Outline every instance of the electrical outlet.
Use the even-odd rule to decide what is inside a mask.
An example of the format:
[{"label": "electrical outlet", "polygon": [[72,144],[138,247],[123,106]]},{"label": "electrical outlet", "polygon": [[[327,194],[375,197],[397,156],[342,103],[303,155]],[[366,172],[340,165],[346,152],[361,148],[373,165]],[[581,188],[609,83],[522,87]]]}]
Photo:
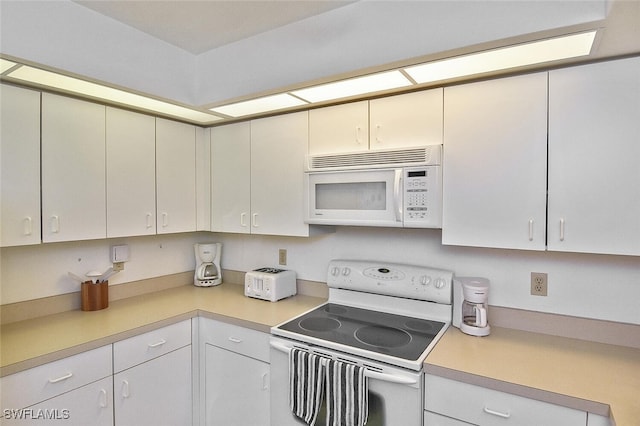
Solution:
[{"label": "electrical outlet", "polygon": [[547,296],[548,284],[548,277],[546,273],[531,272],[531,295],[542,296]]},{"label": "electrical outlet", "polygon": [[283,265],[283,266],[287,264],[287,250],[285,249],[279,249],[279,265]]}]

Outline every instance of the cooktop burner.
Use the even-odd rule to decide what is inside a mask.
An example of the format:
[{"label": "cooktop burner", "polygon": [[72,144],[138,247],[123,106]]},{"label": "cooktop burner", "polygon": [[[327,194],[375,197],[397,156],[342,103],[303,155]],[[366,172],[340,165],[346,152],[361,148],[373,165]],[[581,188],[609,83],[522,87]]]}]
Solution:
[{"label": "cooktop burner", "polygon": [[344,345],[409,360],[417,360],[420,356],[446,324],[442,322],[416,318],[331,303],[327,303],[278,327],[280,329],[294,333]]}]

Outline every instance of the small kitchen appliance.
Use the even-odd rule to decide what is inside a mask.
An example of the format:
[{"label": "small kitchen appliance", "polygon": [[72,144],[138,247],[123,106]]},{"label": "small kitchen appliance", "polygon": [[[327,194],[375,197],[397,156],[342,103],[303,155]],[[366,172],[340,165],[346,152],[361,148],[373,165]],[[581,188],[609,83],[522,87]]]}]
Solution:
[{"label": "small kitchen appliance", "polygon": [[246,296],[266,300],[273,302],[297,294],[296,281],[296,274],[294,271],[276,268],[264,267],[245,273],[245,288],[244,292]]},{"label": "small kitchen appliance", "polygon": [[208,243],[206,244],[195,244],[194,247],[196,262],[196,267],[194,277],[194,286],[207,287],[218,285],[222,283],[222,271],[220,267],[221,249],[221,243]]},{"label": "small kitchen appliance", "polygon": [[454,294],[453,325],[465,333],[474,336],[486,336],[490,334],[490,326],[488,322],[488,304],[489,280],[485,278],[473,277],[461,277],[454,280]]}]

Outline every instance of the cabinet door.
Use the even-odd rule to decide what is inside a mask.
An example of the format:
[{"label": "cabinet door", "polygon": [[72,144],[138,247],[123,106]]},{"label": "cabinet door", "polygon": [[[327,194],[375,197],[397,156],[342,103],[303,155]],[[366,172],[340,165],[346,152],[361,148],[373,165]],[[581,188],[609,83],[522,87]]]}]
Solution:
[{"label": "cabinet door", "polygon": [[251,192],[250,159],[251,128],[249,122],[245,122],[211,128],[211,173],[212,179],[211,186],[212,190],[211,225],[212,231],[219,232],[249,233]]},{"label": "cabinet door", "polygon": [[190,425],[192,421],[191,346],[187,346],[114,375],[114,398],[115,424],[119,426],[158,425]]},{"label": "cabinet door", "polygon": [[[57,425],[62,424],[70,426],[113,426],[113,390],[112,377],[110,376],[101,380],[63,394],[15,413],[1,420],[3,425],[23,425],[27,424],[48,425]],[[17,418],[20,414],[23,418]],[[27,421],[32,419],[33,423]]]},{"label": "cabinet door", "polygon": [[157,234],[169,233],[191,232],[196,230],[196,170],[195,147],[195,127],[187,124],[156,118],[156,175],[157,217]]},{"label": "cabinet door", "polygon": [[107,181],[107,238],[116,237],[146,235],[156,234],[155,201],[155,117],[148,116],[114,108],[106,107],[106,159]]},{"label": "cabinet door", "polygon": [[632,58],[552,71],[549,78],[549,250],[631,255],[640,255],[640,169],[638,162],[640,153],[640,58]]},{"label": "cabinet door", "polygon": [[309,111],[309,153],[313,155],[361,151],[369,149],[369,105],[368,100],[346,104],[316,109]]},{"label": "cabinet door", "polygon": [[545,250],[547,115],[547,73],[540,73],[445,88],[444,96],[445,105],[444,130],[443,195],[443,244],[537,250]]},{"label": "cabinet door", "polygon": [[40,243],[41,238],[40,225],[40,93],[2,84],[0,88],[0,149],[2,153],[0,172],[0,215],[1,221],[0,246],[14,246]]},{"label": "cabinet door", "polygon": [[429,90],[370,100],[370,149],[384,149],[403,148],[428,145],[442,144],[443,134],[443,88]]},{"label": "cabinet door", "polygon": [[81,240],[105,238],[106,234],[105,111],[105,106],[46,93],[42,93],[42,181],[43,241],[48,242]]},{"label": "cabinet door", "polygon": [[211,231],[211,146],[210,141],[211,129],[205,129],[197,127],[196,130],[196,195],[197,217],[197,231]]},{"label": "cabinet door", "polygon": [[258,234],[297,236],[309,236],[309,226],[304,223],[304,186],[303,182],[304,172],[304,160],[307,153],[308,129],[308,112],[301,112],[251,121],[251,233]]},{"label": "cabinet door", "polygon": [[213,425],[264,426],[269,424],[270,413],[269,402],[269,364],[211,345],[206,344],[205,389],[206,418],[205,425]]}]

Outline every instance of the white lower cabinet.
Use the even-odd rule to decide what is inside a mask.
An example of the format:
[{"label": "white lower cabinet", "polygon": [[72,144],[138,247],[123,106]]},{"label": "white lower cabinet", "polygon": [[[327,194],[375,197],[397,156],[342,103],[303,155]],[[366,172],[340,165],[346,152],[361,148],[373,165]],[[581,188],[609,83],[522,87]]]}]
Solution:
[{"label": "white lower cabinet", "polygon": [[[32,417],[37,425],[57,425],[62,423],[66,426],[113,426],[113,380],[111,376],[101,380],[66,393],[28,408],[25,413]],[[16,424],[25,424],[24,420],[16,420]],[[2,422],[10,426],[13,422]]]},{"label": "white lower cabinet", "polygon": [[[471,424],[481,426],[507,425],[522,426],[556,425],[569,426],[585,426],[587,422],[587,412],[560,406],[452,380],[437,376],[426,374],[425,379],[425,426],[443,426]],[[426,421],[433,419],[432,424]],[[442,416],[453,419],[443,419]]]},{"label": "white lower cabinet", "polygon": [[270,417],[269,364],[269,351],[268,334],[237,326],[208,319],[201,318],[200,328],[201,348],[201,369],[204,380],[200,387],[203,424],[209,426],[268,426]]},{"label": "white lower cabinet", "polygon": [[111,344],[103,347],[92,350],[0,378],[2,416],[1,425],[62,423],[72,425],[113,425],[112,362]]},{"label": "white lower cabinet", "polygon": [[191,321],[187,320],[113,344],[115,373],[114,378],[114,410],[115,426],[164,425],[192,425],[192,380]]}]

